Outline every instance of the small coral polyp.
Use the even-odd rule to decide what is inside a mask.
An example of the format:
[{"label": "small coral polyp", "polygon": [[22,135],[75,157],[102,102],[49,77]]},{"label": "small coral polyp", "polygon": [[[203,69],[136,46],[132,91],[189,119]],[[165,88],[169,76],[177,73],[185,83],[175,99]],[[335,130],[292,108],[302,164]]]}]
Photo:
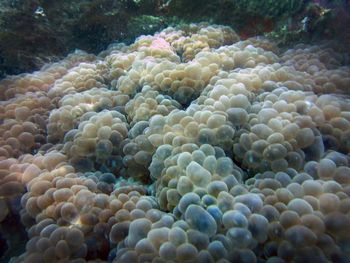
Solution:
[{"label": "small coral polyp", "polygon": [[112,45],[98,56],[76,53],[59,62],[49,65],[34,73],[8,77],[0,82],[0,219],[3,224],[10,216],[19,216],[18,226],[26,228],[29,240],[24,252],[11,260],[14,262],[158,262],[350,262],[347,245],[350,239],[350,151],[350,104],[347,97],[350,80],[350,68],[346,65],[349,55],[344,48],[331,42],[313,46],[301,45],[282,51],[266,38],[253,38],[241,41],[232,29],[222,26],[202,24],[192,24],[176,28],[168,28],[152,36],[141,36],[131,45]]}]

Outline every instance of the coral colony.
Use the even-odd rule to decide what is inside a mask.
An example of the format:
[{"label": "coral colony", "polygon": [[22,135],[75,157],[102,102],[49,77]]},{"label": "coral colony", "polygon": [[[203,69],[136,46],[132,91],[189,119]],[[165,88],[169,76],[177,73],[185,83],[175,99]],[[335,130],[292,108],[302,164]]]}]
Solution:
[{"label": "coral colony", "polygon": [[115,44],[96,56],[77,51],[59,62],[47,65],[37,72],[8,77],[0,82],[0,116],[0,220],[4,222],[10,217],[17,218],[16,224],[25,228],[28,238],[25,249],[12,258],[12,263],[95,262],[264,262],[269,263],[298,262],[349,262],[350,227],[350,103],[349,96],[350,80],[349,55],[340,43],[326,42],[319,45],[298,45],[283,51],[265,38],[252,38],[242,41],[230,27],[202,24],[191,24],[163,30],[153,36],[141,36],[131,45]]}]

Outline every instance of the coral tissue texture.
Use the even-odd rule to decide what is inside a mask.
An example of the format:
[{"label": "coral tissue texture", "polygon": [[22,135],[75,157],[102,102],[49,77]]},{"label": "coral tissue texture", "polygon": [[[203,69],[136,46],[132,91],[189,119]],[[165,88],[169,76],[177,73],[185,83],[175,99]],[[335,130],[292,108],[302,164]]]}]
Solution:
[{"label": "coral tissue texture", "polygon": [[8,77],[0,82],[0,222],[17,215],[18,225],[25,228],[28,238],[25,250],[11,261],[28,263],[79,262],[253,262],[279,263],[288,262],[349,262],[350,222],[350,105],[349,96],[350,80],[349,55],[343,46],[327,41],[314,46],[300,45],[282,51],[266,39],[254,38],[241,41],[235,32],[228,27],[193,24],[176,28],[168,28],[152,36],[141,36],[131,45],[114,44],[97,56],[76,52],[59,62],[47,65],[37,72]]}]

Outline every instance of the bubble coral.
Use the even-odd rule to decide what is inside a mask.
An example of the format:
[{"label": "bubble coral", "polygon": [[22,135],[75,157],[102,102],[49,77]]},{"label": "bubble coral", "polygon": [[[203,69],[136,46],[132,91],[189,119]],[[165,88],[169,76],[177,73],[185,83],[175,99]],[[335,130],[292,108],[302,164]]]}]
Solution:
[{"label": "bubble coral", "polygon": [[4,80],[0,85],[0,114],[3,118],[0,124],[0,219],[3,223],[10,215],[19,214],[29,238],[25,252],[14,260],[20,262],[84,262],[106,260],[113,262],[300,262],[349,261],[347,245],[350,237],[347,227],[350,221],[349,138],[350,107],[348,99],[342,96],[348,83],[348,69],[344,52],[332,46],[301,46],[282,52],[266,39],[257,38],[240,41],[235,33],[227,27],[198,24],[166,29],[152,36],[142,36],[129,46],[120,44],[111,46],[97,57],[74,58],[43,68],[40,72]]}]

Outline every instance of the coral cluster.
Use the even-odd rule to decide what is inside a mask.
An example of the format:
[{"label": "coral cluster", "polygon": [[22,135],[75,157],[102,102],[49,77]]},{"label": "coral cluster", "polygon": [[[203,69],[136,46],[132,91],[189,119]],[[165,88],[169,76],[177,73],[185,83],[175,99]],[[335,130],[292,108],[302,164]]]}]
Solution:
[{"label": "coral cluster", "polygon": [[241,41],[233,30],[227,27],[201,24],[166,29],[152,36],[141,36],[131,45],[113,45],[96,57],[83,54],[75,54],[38,72],[7,78],[1,82],[0,122],[0,221],[17,214],[29,237],[24,253],[11,260],[14,262],[228,262],[349,262],[350,220],[350,103],[346,96],[350,72],[347,50],[333,43],[311,46],[302,45],[282,52],[266,39],[256,38]]}]

